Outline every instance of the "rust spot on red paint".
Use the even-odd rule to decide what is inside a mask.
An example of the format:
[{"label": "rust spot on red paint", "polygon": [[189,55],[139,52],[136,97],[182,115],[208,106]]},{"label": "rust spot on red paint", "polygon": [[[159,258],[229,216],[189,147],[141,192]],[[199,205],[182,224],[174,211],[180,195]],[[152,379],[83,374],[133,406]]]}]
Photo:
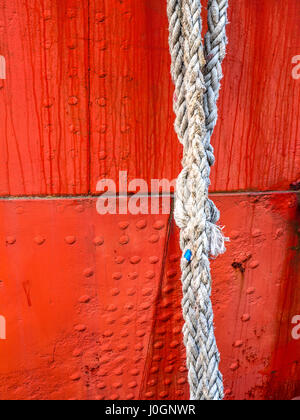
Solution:
[{"label": "rust spot on red paint", "polygon": [[242,263],[238,262],[234,262],[232,265],[232,266],[235,270],[239,270],[243,275],[245,272],[245,268]]}]

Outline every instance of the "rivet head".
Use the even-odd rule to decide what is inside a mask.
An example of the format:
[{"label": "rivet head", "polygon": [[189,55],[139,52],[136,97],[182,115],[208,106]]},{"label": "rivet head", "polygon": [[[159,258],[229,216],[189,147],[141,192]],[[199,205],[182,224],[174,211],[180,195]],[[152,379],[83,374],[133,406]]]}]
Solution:
[{"label": "rivet head", "polygon": [[105,240],[101,237],[95,237],[93,243],[94,241],[94,245],[96,246],[100,246],[103,245],[104,241]]},{"label": "rivet head", "polygon": [[79,298],[79,303],[83,303],[85,304],[90,302],[91,298],[91,297],[87,295],[84,295]]},{"label": "rivet head", "polygon": [[68,103],[70,104],[68,105],[74,106],[78,104],[78,98],[74,96],[72,97],[70,97]]},{"label": "rivet head", "polygon": [[84,270],[83,275],[88,278],[92,277],[94,274],[94,272],[92,268],[88,268]]},{"label": "rivet head", "polygon": [[149,239],[149,242],[152,243],[157,243],[159,240],[159,235],[153,234],[155,235],[151,235]]},{"label": "rivet head", "polygon": [[83,332],[86,331],[87,327],[85,325],[81,324],[80,324],[75,327],[75,331],[79,332]]},{"label": "rivet head", "polygon": [[117,256],[115,259],[115,263],[119,265],[123,264],[125,260],[125,258],[121,256]]},{"label": "rivet head", "polygon": [[74,236],[67,236],[65,239],[65,241],[67,244],[72,245],[76,242],[76,237]]},{"label": "rivet head", "polygon": [[70,376],[71,381],[76,381],[80,380],[81,376],[79,372],[77,372]]},{"label": "rivet head", "polygon": [[14,245],[16,242],[16,238],[13,236],[8,236],[6,239],[6,243],[9,245]]},{"label": "rivet head", "polygon": [[140,220],[136,225],[137,229],[141,230],[146,228],[147,224],[146,220]]},{"label": "rivet head", "polygon": [[124,235],[120,238],[119,242],[121,245],[125,245],[129,243],[129,237],[126,235]]},{"label": "rivet head", "polygon": [[129,227],[129,223],[127,222],[120,222],[119,225],[119,227],[121,230],[125,230]]},{"label": "rivet head", "polygon": [[100,153],[99,151],[99,160],[105,160],[107,157],[107,155],[105,151],[101,151]]},{"label": "rivet head", "polygon": [[244,314],[241,319],[242,319],[243,322],[247,322],[251,320],[251,316],[248,314]]},{"label": "rivet head", "polygon": [[36,236],[34,239],[34,240],[37,245],[41,245],[45,243],[45,238],[39,235],[40,236]]},{"label": "rivet head", "polygon": [[163,229],[165,227],[165,223],[162,221],[156,221],[154,224],[154,229],[159,230]]},{"label": "rivet head", "polygon": [[134,264],[138,264],[141,260],[142,259],[138,256],[134,256],[130,258],[130,263],[136,265]]}]

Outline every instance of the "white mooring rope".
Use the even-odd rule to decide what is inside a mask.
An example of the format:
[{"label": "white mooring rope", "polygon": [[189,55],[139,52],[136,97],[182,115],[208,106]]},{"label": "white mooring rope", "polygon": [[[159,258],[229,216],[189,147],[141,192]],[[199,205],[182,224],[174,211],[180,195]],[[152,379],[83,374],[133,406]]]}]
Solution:
[{"label": "white mooring rope", "polygon": [[205,38],[205,54],[202,41],[201,0],[167,0],[170,29],[169,41],[172,60],[171,74],[175,84],[174,109],[176,114],[175,129],[184,149],[183,158],[183,169],[178,178],[175,207],[175,220],[181,230],[181,246],[183,257],[181,262],[183,291],[184,339],[186,347],[188,372],[191,396],[191,400],[223,400],[223,382],[219,367],[220,358],[214,334],[213,315],[211,300],[211,277],[209,257],[218,255],[225,252],[224,238],[220,227],[216,225],[219,219],[219,211],[208,197],[208,191],[210,183],[210,167],[215,161],[210,139],[217,121],[217,103],[222,75],[221,65],[225,56],[227,12],[228,0],[208,0],[208,32]]}]

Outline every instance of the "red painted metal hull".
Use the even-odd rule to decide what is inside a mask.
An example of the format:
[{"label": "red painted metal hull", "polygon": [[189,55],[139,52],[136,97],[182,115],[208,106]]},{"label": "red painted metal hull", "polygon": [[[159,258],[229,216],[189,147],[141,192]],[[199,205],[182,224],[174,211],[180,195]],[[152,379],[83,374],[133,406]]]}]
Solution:
[{"label": "red painted metal hull", "polygon": [[[188,390],[182,330],[179,238],[172,215],[120,215],[100,216],[96,211],[96,185],[99,179],[110,178],[118,182],[119,171],[128,171],[129,179],[174,179],[180,170],[181,148],[174,133],[172,103],[173,87],[170,79],[166,6],[163,0],[123,0],[91,0],[87,9],[85,0],[0,0],[0,53],[6,60],[6,80],[0,80],[0,300],[0,315],[6,319],[6,340],[0,340],[0,399],[187,399]],[[231,239],[227,253],[213,262],[215,325],[221,356],[227,399],[292,399],[300,396],[300,340],[293,334],[295,317],[300,314],[300,272],[299,268],[300,224],[299,198],[300,162],[300,80],[293,78],[292,58],[300,54],[299,0],[232,0],[230,9],[229,44],[220,108],[220,120],[213,139],[217,160],[213,173],[211,193],[221,211],[226,233]]]}]

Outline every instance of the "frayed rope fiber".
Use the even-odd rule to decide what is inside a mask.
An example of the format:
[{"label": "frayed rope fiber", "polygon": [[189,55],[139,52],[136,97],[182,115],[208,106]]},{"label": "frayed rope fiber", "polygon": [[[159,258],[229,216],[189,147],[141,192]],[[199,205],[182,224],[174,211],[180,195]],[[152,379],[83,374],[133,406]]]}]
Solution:
[{"label": "frayed rope fiber", "polygon": [[213,312],[211,301],[211,290],[212,284],[209,257],[216,257],[225,252],[225,239],[221,228],[216,224],[219,220],[219,211],[208,197],[211,167],[215,160],[211,139],[218,117],[217,103],[222,75],[222,64],[225,54],[227,40],[226,31],[228,0],[208,0],[208,31],[205,37],[205,47],[202,42],[201,0],[167,0],[167,7],[169,22],[169,42],[172,61],[171,72],[175,86],[174,101],[174,110],[176,115],[175,129],[183,148],[182,172],[178,176],[175,205],[175,220],[181,231],[180,240],[183,257],[181,262],[183,293],[182,307],[185,323],[183,331],[186,351],[191,400],[222,400],[224,396],[222,375],[219,370],[220,357],[214,333]]}]

